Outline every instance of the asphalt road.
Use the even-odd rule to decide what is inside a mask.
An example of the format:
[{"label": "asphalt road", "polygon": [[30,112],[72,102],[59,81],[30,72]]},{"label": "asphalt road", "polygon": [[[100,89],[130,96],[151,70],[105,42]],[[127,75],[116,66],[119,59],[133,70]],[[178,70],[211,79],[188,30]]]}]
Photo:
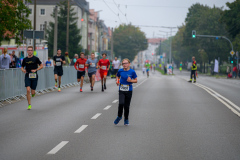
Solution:
[{"label": "asphalt road", "polygon": [[[117,115],[118,99],[117,87],[114,80],[107,79],[107,90],[102,94],[99,82],[91,93],[89,84],[84,84],[83,92],[79,93],[79,87],[75,87],[64,89],[60,93],[56,92],[49,93],[33,98],[32,103],[32,110],[28,112],[26,100],[0,108],[0,160],[95,160],[148,160],[240,160],[240,118],[226,106],[234,104],[240,106],[238,80],[227,83],[223,80],[206,77],[201,77],[197,80],[197,84],[188,83],[186,80],[189,78],[188,73],[178,73],[177,71],[175,76],[164,76],[157,73],[151,74],[149,79],[139,71],[138,73],[139,79],[138,83],[134,85],[134,91],[130,109],[129,126],[124,126],[122,120],[116,127],[113,122]],[[225,97],[229,102],[224,101]]]}]

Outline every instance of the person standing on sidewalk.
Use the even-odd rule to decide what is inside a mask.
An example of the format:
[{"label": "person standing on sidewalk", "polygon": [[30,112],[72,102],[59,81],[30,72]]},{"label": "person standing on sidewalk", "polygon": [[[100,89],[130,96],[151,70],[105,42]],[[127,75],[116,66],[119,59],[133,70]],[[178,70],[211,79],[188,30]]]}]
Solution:
[{"label": "person standing on sidewalk", "polygon": [[191,71],[190,80],[187,82],[192,82],[192,76],[194,76],[194,83],[196,83],[196,76],[197,64],[195,58],[196,57],[192,57],[192,62]]},{"label": "person standing on sidewalk", "polygon": [[0,57],[0,69],[9,69],[11,61],[11,57],[7,54],[7,48],[4,48],[3,51],[3,53]]},{"label": "person standing on sidewalk", "polygon": [[235,67],[237,66],[233,67],[233,73],[232,77],[235,77],[236,79],[237,75],[237,67]]},{"label": "person standing on sidewalk", "polygon": [[[21,69],[24,74],[25,72],[25,86],[27,90],[27,96],[28,106],[28,110],[31,110],[31,96],[32,94],[32,98],[33,97],[35,96],[35,92],[37,85],[38,80],[38,76],[37,71],[41,70],[43,68],[43,64],[42,63],[39,59],[38,57],[33,56],[33,48],[32,46],[28,46],[27,50],[28,56],[23,59],[22,65]],[[30,95],[30,93],[31,91],[31,95]]]},{"label": "person standing on sidewalk", "polygon": [[[118,113],[118,117],[115,119],[114,124],[117,125],[122,118],[123,110],[124,108],[124,125],[129,125],[129,118],[128,120],[129,114],[130,104],[132,96],[133,88],[132,83],[137,83],[137,76],[136,72],[132,69],[130,69],[130,60],[128,59],[123,59],[122,64],[123,68],[118,71],[116,79],[116,84],[119,85],[119,100]],[[120,82],[119,80],[120,78]]]}]

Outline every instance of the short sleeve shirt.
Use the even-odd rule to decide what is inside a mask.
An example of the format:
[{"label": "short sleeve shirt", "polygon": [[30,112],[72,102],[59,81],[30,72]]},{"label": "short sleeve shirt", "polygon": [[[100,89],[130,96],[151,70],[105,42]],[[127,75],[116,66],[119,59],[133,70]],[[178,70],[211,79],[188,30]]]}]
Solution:
[{"label": "short sleeve shirt", "polygon": [[31,70],[34,70],[38,68],[38,65],[42,64],[42,63],[38,57],[34,56],[30,58],[26,57],[24,58],[22,63],[22,67],[25,67],[26,68],[26,72],[29,73],[31,73]]},{"label": "short sleeve shirt", "polygon": [[[86,64],[89,64],[88,70],[89,73],[92,73],[97,71],[97,68],[96,67],[98,63],[98,60],[95,58],[93,61],[90,57],[86,62]],[[90,64],[91,62],[92,64],[91,66]]]},{"label": "short sleeve shirt", "polygon": [[101,67],[100,72],[104,72],[107,71],[107,67],[110,65],[110,61],[108,59],[102,60],[104,59],[100,59],[98,63],[100,67],[101,65],[102,69]]},{"label": "short sleeve shirt", "polygon": [[61,62],[60,59],[62,59],[62,61],[65,61],[65,57],[61,55],[62,56],[57,56],[57,55],[53,57],[53,59],[56,65],[55,64],[55,69],[62,69],[63,62]]},{"label": "short sleeve shirt", "polygon": [[120,63],[120,61],[118,59],[117,61],[113,60],[112,64],[115,66],[112,68],[116,69],[119,69]]},{"label": "short sleeve shirt", "polygon": [[74,66],[75,66],[75,68],[79,71],[85,71],[85,64],[87,60],[88,59],[82,58],[84,59],[80,58],[76,61],[76,62]]},{"label": "short sleeve shirt", "polygon": [[127,91],[132,91],[133,89],[132,84],[131,82],[127,82],[128,77],[132,78],[130,79],[135,79],[137,78],[137,74],[136,73],[133,69],[128,69],[130,70],[126,71],[123,69],[119,69],[118,74],[117,72],[117,77],[120,77],[120,81],[119,90],[121,90],[122,85],[127,86],[125,87],[129,87],[128,90],[124,90]]}]

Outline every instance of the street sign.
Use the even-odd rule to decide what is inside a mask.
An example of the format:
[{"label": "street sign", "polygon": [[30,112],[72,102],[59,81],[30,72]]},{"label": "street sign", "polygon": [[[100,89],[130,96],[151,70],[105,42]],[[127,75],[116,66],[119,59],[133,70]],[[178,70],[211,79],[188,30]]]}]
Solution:
[{"label": "street sign", "polygon": [[233,56],[235,53],[236,52],[232,51],[229,53]]},{"label": "street sign", "polygon": [[32,39],[44,39],[44,31],[38,31],[28,30],[24,30],[24,33],[23,34],[25,38]]}]

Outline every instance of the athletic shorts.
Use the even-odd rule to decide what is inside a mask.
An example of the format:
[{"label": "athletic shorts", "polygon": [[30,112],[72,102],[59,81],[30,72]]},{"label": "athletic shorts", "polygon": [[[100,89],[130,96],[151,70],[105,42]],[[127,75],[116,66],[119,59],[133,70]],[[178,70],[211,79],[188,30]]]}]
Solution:
[{"label": "athletic shorts", "polygon": [[96,71],[94,72],[88,73],[88,76],[91,77],[93,76],[91,75],[96,75]]},{"label": "athletic shorts", "polygon": [[29,87],[33,90],[36,90],[37,86],[38,79],[38,75],[37,78],[29,78],[29,75],[27,74],[25,74],[25,87]]},{"label": "athletic shorts", "polygon": [[102,80],[104,77],[105,76],[107,76],[108,72],[109,71],[100,71],[100,75]]},{"label": "athletic shorts", "polygon": [[61,76],[63,75],[63,70],[61,69],[54,69],[54,74],[58,74],[56,75]]},{"label": "athletic shorts", "polygon": [[117,74],[119,69],[114,69],[113,72],[114,75]]},{"label": "athletic shorts", "polygon": [[149,69],[147,69],[146,72],[149,72]]},{"label": "athletic shorts", "polygon": [[77,72],[77,79],[81,79],[81,77],[85,77],[85,71],[80,71],[82,72],[78,71]]}]

